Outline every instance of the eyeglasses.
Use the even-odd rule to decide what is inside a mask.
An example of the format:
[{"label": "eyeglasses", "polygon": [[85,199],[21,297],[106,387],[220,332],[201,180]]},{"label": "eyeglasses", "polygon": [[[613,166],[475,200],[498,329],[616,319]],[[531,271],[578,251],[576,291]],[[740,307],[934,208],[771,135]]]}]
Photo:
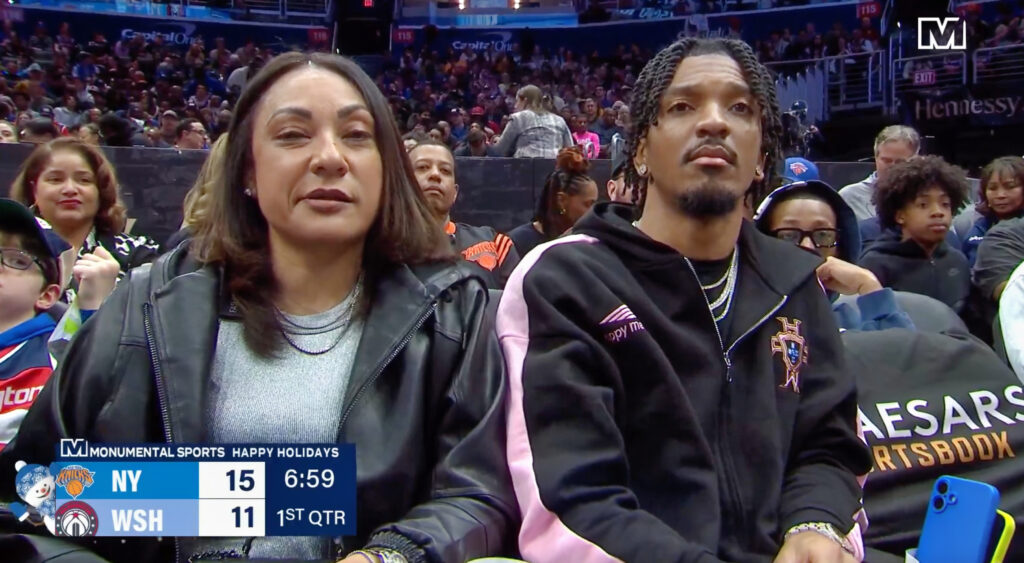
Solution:
[{"label": "eyeglasses", "polygon": [[38,265],[42,271],[42,265],[40,261],[31,255],[22,250],[15,248],[0,248],[0,264],[4,267],[10,267],[17,270],[28,270],[34,264]]},{"label": "eyeglasses", "polygon": [[832,228],[823,228],[807,231],[796,228],[781,228],[771,231],[772,235],[781,240],[798,245],[806,238],[809,237],[816,248],[831,248],[837,246],[837,238],[840,230]]}]

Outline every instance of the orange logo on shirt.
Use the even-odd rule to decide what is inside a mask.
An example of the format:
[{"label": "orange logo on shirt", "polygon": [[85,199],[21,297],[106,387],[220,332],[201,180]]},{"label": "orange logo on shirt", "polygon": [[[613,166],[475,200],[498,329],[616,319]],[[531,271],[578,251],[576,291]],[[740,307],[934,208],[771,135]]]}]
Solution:
[{"label": "orange logo on shirt", "polygon": [[486,241],[473,245],[462,252],[463,256],[466,260],[475,262],[480,266],[491,272],[498,264],[497,248],[493,241]]},{"label": "orange logo on shirt", "polygon": [[462,253],[465,260],[475,262],[481,267],[489,271],[493,271],[497,267],[501,265],[513,245],[512,241],[507,236],[499,234],[494,241],[486,241],[478,243],[467,248]]}]

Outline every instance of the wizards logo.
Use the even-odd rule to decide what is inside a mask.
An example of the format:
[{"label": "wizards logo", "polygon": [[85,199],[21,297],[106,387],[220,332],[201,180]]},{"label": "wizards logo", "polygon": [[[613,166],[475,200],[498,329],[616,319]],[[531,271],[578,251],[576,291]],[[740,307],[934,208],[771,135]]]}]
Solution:
[{"label": "wizards logo", "polygon": [[808,362],[808,350],[805,338],[800,334],[802,321],[798,320],[790,320],[785,317],[777,317],[782,329],[771,338],[771,348],[773,355],[781,354],[786,373],[785,381],[778,387],[783,388],[791,387],[794,393],[800,393],[799,382],[800,369]]}]

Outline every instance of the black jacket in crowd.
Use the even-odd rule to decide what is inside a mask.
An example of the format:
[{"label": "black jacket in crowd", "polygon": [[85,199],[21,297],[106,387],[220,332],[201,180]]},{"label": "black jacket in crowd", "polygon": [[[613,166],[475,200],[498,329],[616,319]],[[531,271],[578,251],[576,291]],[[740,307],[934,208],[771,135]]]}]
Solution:
[{"label": "black jacket in crowd", "polygon": [[899,234],[888,232],[870,246],[861,257],[859,265],[875,274],[882,286],[895,290],[916,293],[929,296],[941,301],[958,313],[962,311],[970,291],[970,266],[964,254],[944,241],[934,250],[932,256],[928,257],[920,245],[912,240],[901,241]]},{"label": "black jacket in crowd", "polygon": [[853,532],[862,494],[856,476],[869,472],[871,459],[857,433],[854,376],[845,369],[842,345],[828,300],[815,275],[820,258],[793,245],[768,237],[745,221],[739,238],[740,268],[728,332],[720,338],[695,272],[678,253],[632,227],[633,207],[599,203],[576,226],[573,233],[527,255],[507,283],[498,311],[497,328],[508,367],[510,386],[508,448],[510,470],[523,515],[518,547],[527,561],[617,560],[670,562],[771,561],[779,551],[784,533],[795,524],[825,521],[842,533]]},{"label": "black jacket in crowd", "polygon": [[[357,449],[357,537],[345,537],[339,555],[367,545],[397,549],[411,562],[460,562],[477,557],[508,553],[518,516],[506,466],[504,402],[506,383],[491,316],[485,314],[489,295],[479,280],[450,265],[392,268],[369,279],[371,303],[344,401],[337,442],[354,443]],[[63,362],[38,397],[14,441],[0,452],[0,500],[14,500],[14,460],[45,464],[52,462],[57,441],[64,436],[111,443],[169,442],[201,443],[206,440],[203,424],[204,397],[220,320],[235,315],[219,269],[192,261],[185,246],[162,257],[149,268],[135,269],[77,335]],[[94,549],[113,561],[168,561],[178,542],[113,538],[95,540]]]}]

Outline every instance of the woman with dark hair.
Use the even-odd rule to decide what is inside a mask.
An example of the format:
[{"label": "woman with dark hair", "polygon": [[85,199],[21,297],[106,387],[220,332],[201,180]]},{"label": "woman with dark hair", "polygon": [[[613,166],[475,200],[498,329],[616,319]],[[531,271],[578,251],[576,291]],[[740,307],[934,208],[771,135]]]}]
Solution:
[{"label": "woman with dark hair", "polygon": [[160,258],[151,269],[133,274],[74,339],[66,359],[39,396],[15,440],[1,452],[0,499],[12,498],[14,460],[49,464],[59,438],[74,437],[100,442],[261,443],[355,443],[358,528],[353,537],[233,538],[94,543],[112,561],[151,561],[167,558],[172,549],[179,560],[232,557],[302,559],[344,558],[345,563],[463,561],[504,552],[515,528],[517,511],[506,464],[504,415],[505,378],[483,283],[457,269],[449,244],[427,207],[383,95],[354,61],[327,54],[286,53],[272,60],[253,78],[238,101],[228,136],[222,184],[214,188],[194,241]]},{"label": "woman with dark hair", "polygon": [[995,159],[985,166],[981,173],[980,201],[976,206],[977,211],[982,215],[967,233],[961,249],[971,265],[974,265],[979,247],[989,229],[996,224],[1005,219],[1024,216],[1024,159],[1017,156],[1006,156]]},{"label": "woman with dark hair", "polygon": [[533,221],[519,226],[507,233],[514,243],[519,255],[523,256],[538,245],[557,238],[574,225],[596,202],[598,195],[596,182],[588,176],[589,162],[578,147],[571,147],[560,151],[556,163],[556,169],[548,177],[536,205]]},{"label": "woman with dark hair", "polygon": [[61,237],[74,247],[80,258],[93,253],[101,247],[110,253],[119,265],[118,279],[122,279],[128,271],[155,259],[159,250],[158,244],[146,236],[134,236],[124,233],[126,214],[114,168],[99,148],[76,138],[62,137],[37,147],[22,164],[18,174],[10,189],[10,197],[35,210],[38,216],[48,222]]}]

